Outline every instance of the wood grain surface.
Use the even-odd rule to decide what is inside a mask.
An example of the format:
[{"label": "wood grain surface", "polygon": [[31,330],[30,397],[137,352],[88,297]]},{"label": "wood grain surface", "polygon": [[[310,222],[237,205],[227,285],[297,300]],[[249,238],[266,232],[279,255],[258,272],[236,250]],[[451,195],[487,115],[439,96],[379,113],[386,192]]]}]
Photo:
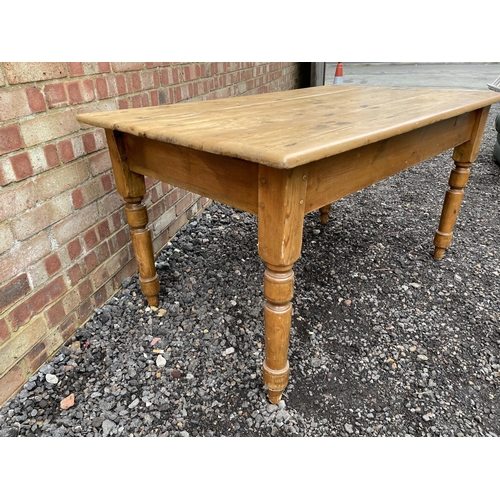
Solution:
[{"label": "wood grain surface", "polygon": [[211,153],[233,157],[278,168],[291,168],[341,153],[484,107],[500,100],[500,94],[489,91],[393,88],[331,85],[294,90],[205,101],[186,102],[170,105],[77,115],[78,120],[88,124]]}]

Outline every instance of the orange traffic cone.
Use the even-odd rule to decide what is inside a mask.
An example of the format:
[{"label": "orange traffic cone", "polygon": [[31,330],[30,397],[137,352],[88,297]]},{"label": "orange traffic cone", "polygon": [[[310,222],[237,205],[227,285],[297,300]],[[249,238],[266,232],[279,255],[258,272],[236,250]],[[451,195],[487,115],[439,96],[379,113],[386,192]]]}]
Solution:
[{"label": "orange traffic cone", "polygon": [[338,62],[334,78],[333,84],[342,84],[343,82],[343,67],[341,62]]}]

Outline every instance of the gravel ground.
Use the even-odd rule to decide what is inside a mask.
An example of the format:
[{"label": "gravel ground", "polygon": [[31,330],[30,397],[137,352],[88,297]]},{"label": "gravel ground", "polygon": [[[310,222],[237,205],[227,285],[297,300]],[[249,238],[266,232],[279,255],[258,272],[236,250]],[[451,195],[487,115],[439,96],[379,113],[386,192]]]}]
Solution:
[{"label": "gravel ground", "polygon": [[185,226],[160,254],[156,265],[161,282],[160,307],[149,309],[138,288],[137,276],[124,281],[123,288],[96,313],[0,412],[0,436],[500,436],[500,188],[500,169],[491,156],[496,136],[493,121],[500,109],[496,104],[491,112],[478,160],[474,164],[451,246],[440,263],[432,260],[433,240],[452,163],[451,151],[335,203],[328,226],[321,226],[317,212],[306,216],[302,257],[295,266],[296,280],[290,354],[291,380],[280,405],[269,404],[261,382],[261,368],[264,357],[262,313],[264,268],[256,249],[257,218],[215,203]]}]

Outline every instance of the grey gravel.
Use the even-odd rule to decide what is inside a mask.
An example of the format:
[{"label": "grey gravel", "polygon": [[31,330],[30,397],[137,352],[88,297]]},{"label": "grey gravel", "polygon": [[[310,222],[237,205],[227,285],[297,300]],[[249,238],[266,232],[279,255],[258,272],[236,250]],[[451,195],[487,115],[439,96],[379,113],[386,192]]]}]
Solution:
[{"label": "grey gravel", "polygon": [[[500,245],[500,167],[493,162],[494,120],[500,108],[493,105],[479,156],[473,168],[450,248],[441,262],[432,260],[432,242],[452,165],[451,151],[335,203],[328,225],[323,227],[316,212],[305,217],[303,256],[296,264],[294,314],[290,347],[290,383],[279,405],[269,404],[261,380],[264,346],[262,317],[264,268],[256,249],[257,220],[254,216],[214,203],[184,227],[159,255],[156,263],[161,282],[160,307],[148,308],[140,292],[136,275],[124,281],[121,291],[96,312],[0,412],[0,436],[372,436],[498,436],[500,432]],[[76,403],[64,411],[59,402],[73,393]]]}]

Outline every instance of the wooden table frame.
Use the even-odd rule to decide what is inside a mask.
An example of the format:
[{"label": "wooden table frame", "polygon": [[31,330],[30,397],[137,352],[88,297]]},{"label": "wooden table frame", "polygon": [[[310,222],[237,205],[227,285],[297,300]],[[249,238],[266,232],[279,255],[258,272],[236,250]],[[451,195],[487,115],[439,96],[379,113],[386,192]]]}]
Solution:
[{"label": "wooden table frame", "polygon": [[304,214],[320,209],[322,223],[326,223],[332,202],[452,148],[455,167],[451,173],[438,229],[434,239],[434,257],[440,260],[451,242],[453,229],[469,175],[469,169],[477,155],[491,103],[500,100],[499,96],[481,92],[476,104],[447,115],[410,125],[405,129],[368,139],[358,136],[354,147],[346,147],[333,155],[327,153],[303,155],[297,165],[275,166],[229,153],[220,154],[180,144],[154,138],[154,134],[120,131],[120,111],[112,112],[113,122],[100,120],[102,114],[81,115],[77,118],[84,122],[105,127],[117,190],[126,202],[125,209],[139,270],[141,288],[150,305],[158,306],[160,289],[155,267],[151,235],[148,229],[148,215],[142,199],[146,191],[144,176],[148,176],[205,196],[258,216],[258,252],[266,267],[264,274],[264,290],[265,360],[263,366],[263,379],[271,403],[279,402],[289,378],[288,349],[292,315],[294,280],[293,266],[301,253]]}]

